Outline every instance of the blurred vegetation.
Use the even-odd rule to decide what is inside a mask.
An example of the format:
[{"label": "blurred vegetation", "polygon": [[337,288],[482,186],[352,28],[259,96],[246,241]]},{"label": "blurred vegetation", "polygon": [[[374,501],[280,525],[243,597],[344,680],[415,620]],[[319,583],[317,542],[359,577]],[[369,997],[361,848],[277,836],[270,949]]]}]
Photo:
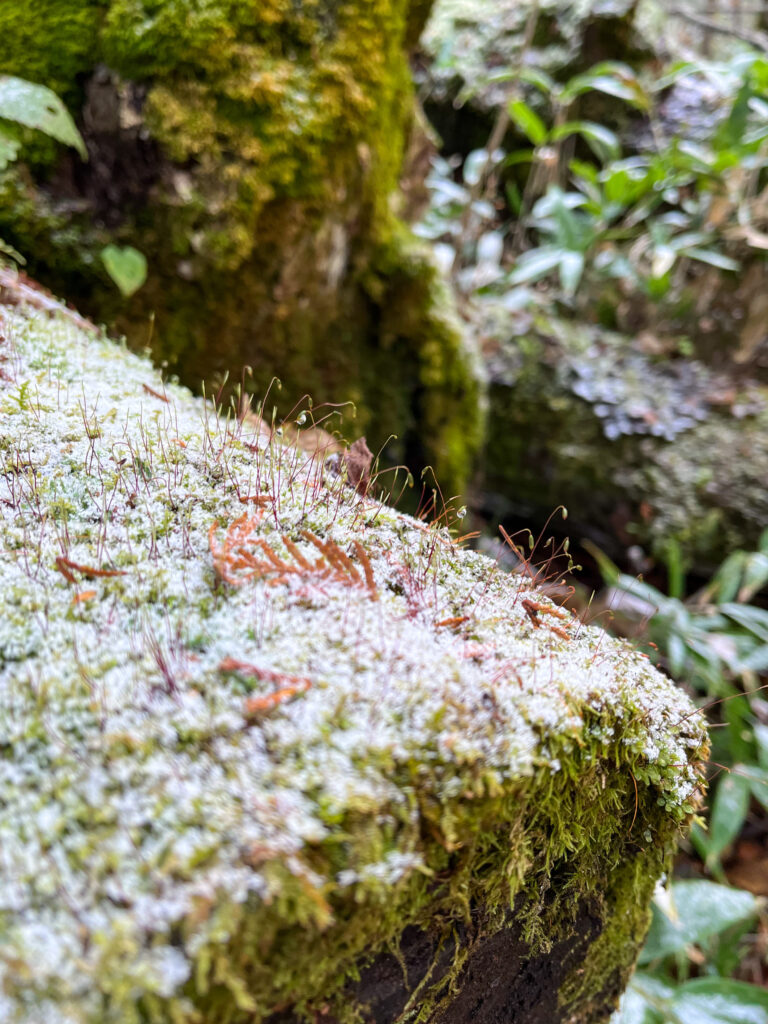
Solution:
[{"label": "blurred vegetation", "polygon": [[[739,4],[686,5],[678,22],[662,20],[657,53],[640,52],[621,30],[638,5],[615,4],[613,48],[585,67],[587,31],[560,40],[550,26],[553,4],[529,2],[491,28],[474,26],[469,3],[443,3],[444,20],[426,37],[432,63],[424,75],[424,102],[443,108],[448,95],[455,113],[442,119],[450,142],[435,159],[427,182],[432,199],[418,226],[453,279],[467,322],[486,334],[495,322],[486,310],[502,307],[515,318],[554,316],[605,329],[605,359],[610,359],[610,330],[645,338],[657,366],[697,359],[723,370],[740,386],[748,379],[765,384],[768,308],[763,301],[768,233],[768,48],[765,13],[746,22]],[[672,535],[651,557],[628,541],[623,569],[581,537],[604,588],[587,615],[608,611],[611,630],[637,638],[657,664],[696,697],[712,728],[709,805],[680,857],[674,881],[656,895],[653,925],[636,975],[614,1024],[766,1024],[768,1017],[768,795],[768,533],[765,528],[753,550],[733,550],[710,577]],[[576,4],[556,4],[564,19],[581,26]],[[743,317],[738,308],[745,286],[756,315]],[[461,149],[459,121],[474,144]]]}]

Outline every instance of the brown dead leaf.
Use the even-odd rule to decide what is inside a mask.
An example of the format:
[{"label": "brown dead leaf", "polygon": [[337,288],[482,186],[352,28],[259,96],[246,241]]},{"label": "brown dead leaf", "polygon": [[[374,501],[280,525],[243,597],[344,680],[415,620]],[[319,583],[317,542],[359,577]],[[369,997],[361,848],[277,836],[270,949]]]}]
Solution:
[{"label": "brown dead leaf", "polygon": [[370,470],[374,455],[368,447],[364,436],[353,443],[344,455],[347,471],[348,482],[362,495],[366,495],[370,482]]}]

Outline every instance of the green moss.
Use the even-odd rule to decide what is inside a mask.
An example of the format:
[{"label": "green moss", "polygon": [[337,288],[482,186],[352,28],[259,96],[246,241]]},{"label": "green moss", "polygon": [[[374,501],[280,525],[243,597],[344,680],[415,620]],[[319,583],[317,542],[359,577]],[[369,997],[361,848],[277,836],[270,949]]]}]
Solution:
[{"label": "green moss", "polygon": [[608,1019],[615,1009],[633,968],[651,920],[650,903],[655,885],[663,870],[669,867],[671,860],[658,846],[640,852],[627,851],[625,861],[617,867],[601,894],[598,903],[604,927],[589,948],[583,961],[560,988],[559,1002],[573,1024],[587,1024]]},{"label": "green moss", "polygon": [[0,68],[3,74],[14,75],[47,85],[66,98],[76,97],[78,92],[77,77],[93,66],[93,56],[103,4],[98,0],[79,0],[75,4],[59,0],[13,0],[0,6]]},{"label": "green moss", "polygon": [[[505,928],[516,929],[532,958],[571,938],[586,907],[595,933],[585,938],[585,973],[570,979],[560,996],[571,1020],[596,1021],[617,993],[640,943],[649,888],[695,807],[707,736],[688,699],[633,649],[587,626],[571,624],[525,578],[503,574],[493,562],[456,544],[446,529],[421,524],[357,492],[329,470],[320,476],[298,450],[255,436],[252,424],[232,425],[172,382],[160,400],[156,370],[103,338],[80,332],[66,316],[30,315],[4,307],[3,328],[14,347],[11,376],[1,382],[0,543],[8,556],[0,564],[0,832],[15,901],[3,910],[0,1014],[17,1024],[49,1019],[85,1024],[253,1024],[283,1005],[310,1020],[329,1011],[348,1024],[366,1019],[350,989],[371,957],[397,949],[404,929],[413,924],[441,942],[447,955],[415,995],[404,1019],[427,1022],[449,1002],[475,944]],[[244,495],[269,494],[269,511],[252,518],[237,550],[287,555],[287,537],[305,553],[288,579],[264,569],[238,580],[226,573],[217,537],[242,518]],[[335,545],[353,565],[368,562],[374,588],[326,573],[315,579],[309,559],[318,555],[306,532]],[[525,594],[549,608],[535,628],[524,610]],[[469,616],[464,630],[443,628],[458,608]]]}]

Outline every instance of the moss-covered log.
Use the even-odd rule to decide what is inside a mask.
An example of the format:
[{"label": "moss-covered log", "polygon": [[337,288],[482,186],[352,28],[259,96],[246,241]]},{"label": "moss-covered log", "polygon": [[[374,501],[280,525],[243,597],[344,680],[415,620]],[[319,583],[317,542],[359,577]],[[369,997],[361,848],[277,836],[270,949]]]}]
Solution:
[{"label": "moss-covered log", "polygon": [[522,517],[542,521],[561,503],[569,509],[569,528],[616,555],[636,543],[662,559],[673,541],[687,564],[704,570],[715,567],[731,550],[754,546],[768,519],[768,391],[752,380],[719,374],[692,358],[655,359],[634,339],[594,327],[540,316],[523,326],[500,308],[484,325],[495,341],[487,341],[491,386],[490,423],[482,504],[497,517]]},{"label": "moss-covered log", "polygon": [[[228,0],[113,0],[73,4],[68,0],[12,0],[0,8],[0,71],[47,84],[63,95],[83,131],[90,157],[87,162],[30,139],[24,165],[0,176],[0,233],[30,259],[31,272],[102,320],[118,325],[138,347],[151,343],[156,358],[194,387],[228,373],[237,382],[245,364],[254,370],[247,384],[260,398],[274,373],[284,382],[278,405],[286,412],[308,390],[317,401],[355,402],[359,429],[377,444],[396,433],[389,456],[417,468],[431,462],[448,492],[465,487],[481,437],[482,405],[477,372],[427,252],[420,250],[398,218],[398,183],[414,111],[407,53],[417,38],[430,4],[408,0],[255,0],[245,3]],[[130,301],[121,300],[99,257],[106,242],[136,246],[149,260],[149,280]]]},{"label": "moss-covered log", "polygon": [[9,1024],[251,1024],[265,1020],[492,1022],[598,1024],[608,1019],[645,934],[651,892],[695,806],[706,735],[688,700],[637,651],[580,622],[480,554],[465,550],[445,527],[412,520],[349,486],[341,460],[327,462],[269,440],[261,423],[229,421],[69,313],[25,312],[20,299],[51,307],[52,301],[17,284],[7,294],[17,305],[0,309],[0,863],[0,1017]]}]

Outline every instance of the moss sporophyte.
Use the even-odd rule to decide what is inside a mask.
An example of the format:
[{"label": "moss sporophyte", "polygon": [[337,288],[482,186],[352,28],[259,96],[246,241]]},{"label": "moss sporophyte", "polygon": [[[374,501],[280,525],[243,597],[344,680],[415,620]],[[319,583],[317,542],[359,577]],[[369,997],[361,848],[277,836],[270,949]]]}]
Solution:
[{"label": "moss sporophyte", "polygon": [[366,1016],[350,993],[366,959],[397,948],[407,926],[439,931],[445,968],[421,979],[403,1019],[430,1020],[455,992],[469,951],[450,935],[499,932],[513,921],[531,956],[542,954],[570,932],[580,908],[589,908],[592,935],[559,992],[563,1020],[599,1021],[625,981],[645,931],[650,893],[696,803],[706,733],[688,701],[633,648],[579,623],[537,591],[535,579],[507,575],[485,556],[463,548],[445,528],[408,518],[323,465],[323,455],[281,443],[159,377],[149,364],[66,314],[0,306],[0,750],[0,1019],[17,1024],[253,1024],[283,1006],[308,1019],[321,1009],[347,1023]]}]

